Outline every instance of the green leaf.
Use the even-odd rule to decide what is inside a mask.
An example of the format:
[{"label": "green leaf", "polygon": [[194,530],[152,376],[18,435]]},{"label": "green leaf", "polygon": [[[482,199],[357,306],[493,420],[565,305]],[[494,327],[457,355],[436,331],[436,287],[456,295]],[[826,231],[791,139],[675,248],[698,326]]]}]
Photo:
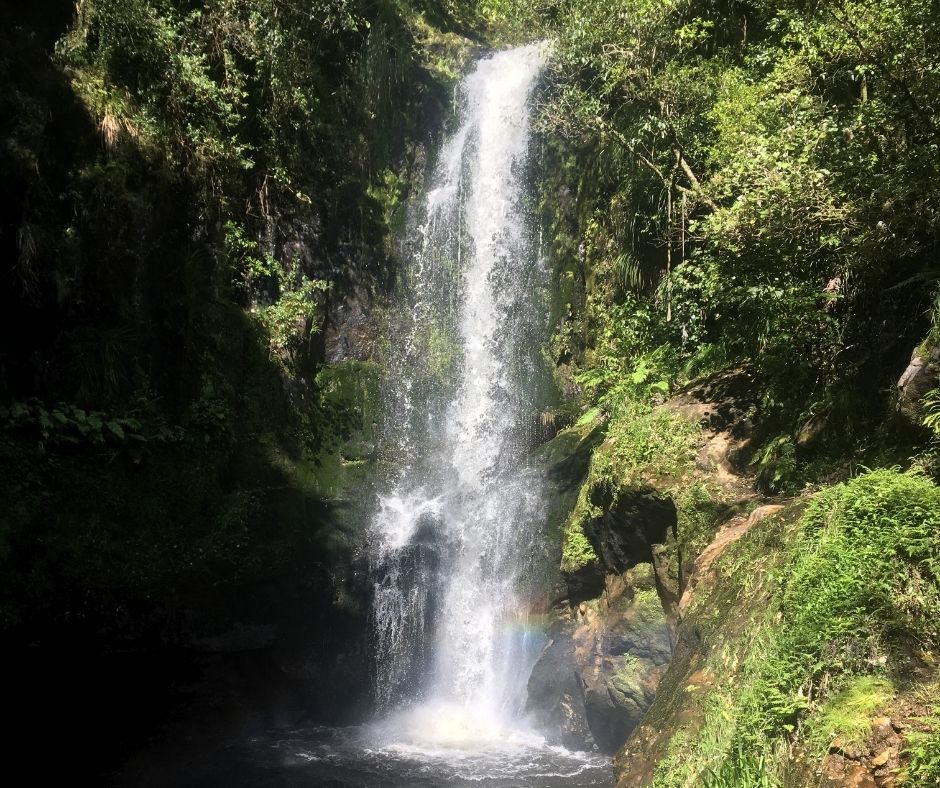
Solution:
[{"label": "green leaf", "polygon": [[597,419],[601,412],[600,407],[593,407],[580,416],[575,425],[577,427],[584,426],[593,422]]}]

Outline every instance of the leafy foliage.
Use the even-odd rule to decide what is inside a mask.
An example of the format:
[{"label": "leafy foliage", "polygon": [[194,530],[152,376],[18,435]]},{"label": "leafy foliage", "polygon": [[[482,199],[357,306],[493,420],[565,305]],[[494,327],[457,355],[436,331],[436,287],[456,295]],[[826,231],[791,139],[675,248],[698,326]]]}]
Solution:
[{"label": "leafy foliage", "polygon": [[116,416],[97,411],[86,411],[65,403],[49,408],[35,402],[25,403],[15,402],[8,407],[0,405],[0,420],[6,430],[30,433],[45,443],[80,444],[84,442],[97,445],[112,443],[119,445],[174,442],[180,440],[183,434],[180,428],[170,428],[165,425],[146,424],[135,416]]},{"label": "leafy foliage", "polygon": [[[757,526],[719,559],[725,592],[734,589],[733,596],[712,600],[716,621],[701,607],[695,609],[711,646],[709,667],[720,679],[702,701],[705,706],[703,727],[691,738],[677,737],[670,757],[659,766],[656,784],[674,785],[695,775],[728,775],[720,785],[761,763],[771,785],[785,784],[791,745],[806,741],[817,755],[824,753],[834,735],[855,741],[866,737],[872,714],[889,702],[893,693],[891,675],[902,675],[913,650],[935,648],[940,642],[934,611],[940,598],[940,488],[920,474],[879,469],[819,493],[792,526],[779,516]],[[734,607],[746,598],[749,605]]]},{"label": "leafy foliage", "polygon": [[[4,263],[0,307],[17,329],[0,341],[0,491],[13,505],[0,515],[1,604],[9,621],[65,600],[54,593],[71,582],[163,599],[197,586],[243,582],[308,554],[324,515],[316,499],[334,497],[347,462],[338,447],[355,437],[363,445],[376,420],[375,371],[366,365],[324,370],[323,330],[329,310],[354,290],[364,295],[385,288],[396,276],[389,228],[423,171],[426,130],[450,97],[450,80],[470,45],[458,32],[472,33],[477,17],[469,5],[441,0],[331,0],[310,4],[272,0],[188,2],[184,0],[86,0],[80,4],[18,3],[0,8],[0,170],[6,185],[0,217],[0,254]],[[324,549],[343,542],[338,532]]]},{"label": "leafy foliage", "polygon": [[897,362],[925,335],[936,277],[940,196],[938,189],[938,41],[928,33],[940,20],[931,2],[708,3],[697,0],[588,2],[559,1],[520,10],[512,2],[488,4],[556,38],[552,78],[543,95],[539,118],[548,149],[543,207],[554,232],[558,268],[582,270],[585,299],[568,298],[569,312],[557,315],[556,358],[573,357],[575,378],[593,400],[637,377],[665,388],[688,377],[744,366],[755,380],[761,471],[771,490],[795,489],[806,479],[796,467],[810,454],[795,438],[812,413],[836,456],[860,450],[884,414],[883,393],[897,379]]},{"label": "leafy foliage", "polygon": [[910,760],[904,773],[904,777],[908,784],[919,785],[930,785],[940,783],[940,706],[931,705],[928,715],[918,720],[923,729],[907,732],[905,753]]}]

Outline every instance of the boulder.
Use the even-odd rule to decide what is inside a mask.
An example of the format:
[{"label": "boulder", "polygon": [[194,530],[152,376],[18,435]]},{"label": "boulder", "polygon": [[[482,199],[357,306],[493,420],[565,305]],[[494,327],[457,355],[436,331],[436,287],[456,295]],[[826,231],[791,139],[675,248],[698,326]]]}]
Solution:
[{"label": "boulder", "polygon": [[899,412],[908,419],[919,423],[922,417],[922,402],[928,392],[940,386],[940,345],[932,347],[928,345],[916,348],[907,367],[897,382],[897,407]]},{"label": "boulder", "polygon": [[672,650],[671,630],[656,591],[651,587],[651,573],[648,567],[643,567],[640,582],[650,583],[648,587],[638,584],[626,588],[623,597],[610,599],[611,603],[597,621],[593,640],[581,675],[585,690],[585,707],[589,725],[599,748],[606,752],[615,752],[627,739],[653,701],[658,684],[670,661]]},{"label": "boulder", "polygon": [[599,599],[580,603],[575,609],[556,613],[558,617],[550,632],[550,639],[532,673],[529,683],[528,709],[549,740],[576,748],[595,747],[605,752],[614,752],[625,742],[652,702],[660,678],[668,665],[672,651],[671,630],[654,586],[653,572],[650,564],[642,564],[624,573],[606,577],[606,590]]},{"label": "boulder", "polygon": [[549,631],[549,640],[531,673],[527,687],[527,709],[536,725],[550,743],[564,746],[570,749],[583,750],[592,749],[594,743],[586,716],[583,690],[576,666],[576,649],[573,635],[577,627],[572,618],[565,616],[557,619]]},{"label": "boulder", "polygon": [[876,788],[877,783],[868,770],[860,764],[836,754],[830,754],[824,759],[821,771],[820,784],[826,788]]}]

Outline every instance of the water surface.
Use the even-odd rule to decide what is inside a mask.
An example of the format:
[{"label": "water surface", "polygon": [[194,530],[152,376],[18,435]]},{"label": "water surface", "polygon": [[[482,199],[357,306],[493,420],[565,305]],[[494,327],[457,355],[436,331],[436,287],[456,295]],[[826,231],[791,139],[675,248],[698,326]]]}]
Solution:
[{"label": "water surface", "polygon": [[480,736],[478,731],[461,730],[459,725],[453,728],[439,727],[426,739],[396,736],[390,727],[361,726],[341,728],[313,727],[271,730],[220,743],[206,750],[199,743],[154,756],[161,764],[139,765],[118,784],[124,786],[227,786],[231,788],[273,788],[280,786],[339,788],[415,788],[449,786],[484,786],[494,788],[609,788],[613,783],[609,758],[591,753],[574,752],[547,745],[534,733],[500,731],[498,736]]}]

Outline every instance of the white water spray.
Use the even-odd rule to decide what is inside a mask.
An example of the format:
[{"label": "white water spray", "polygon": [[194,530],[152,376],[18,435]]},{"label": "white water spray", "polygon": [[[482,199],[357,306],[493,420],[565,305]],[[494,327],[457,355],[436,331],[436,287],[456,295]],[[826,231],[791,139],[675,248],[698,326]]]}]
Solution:
[{"label": "white water spray", "polygon": [[407,719],[398,716],[393,726],[411,726],[445,744],[498,737],[518,725],[525,697],[525,684],[542,640],[527,627],[527,583],[543,518],[538,476],[526,470],[527,425],[533,413],[539,369],[537,354],[544,330],[546,273],[538,257],[538,233],[530,216],[525,179],[530,151],[529,99],[545,60],[544,43],[500,52],[482,60],[461,83],[460,125],[444,145],[427,200],[419,245],[407,282],[408,299],[392,359],[394,383],[389,392],[390,438],[402,469],[392,492],[384,498],[373,524],[374,613],[377,702],[388,711],[406,706]]}]

